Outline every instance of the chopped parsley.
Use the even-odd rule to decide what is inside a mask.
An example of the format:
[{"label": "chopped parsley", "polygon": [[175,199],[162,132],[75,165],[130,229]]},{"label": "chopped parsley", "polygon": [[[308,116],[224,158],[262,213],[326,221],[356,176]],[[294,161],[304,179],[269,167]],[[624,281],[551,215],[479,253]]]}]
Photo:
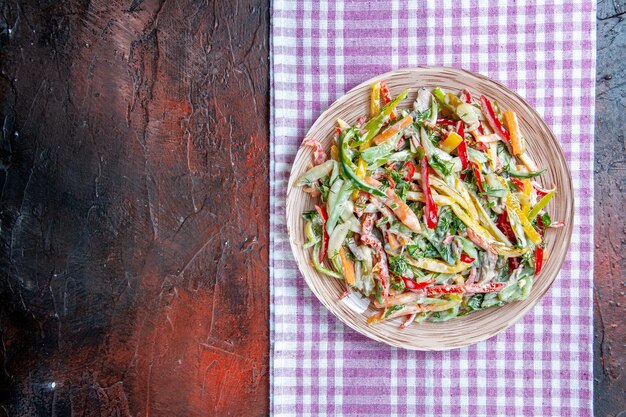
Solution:
[{"label": "chopped parsley", "polygon": [[410,268],[405,258],[401,255],[397,256],[389,259],[389,269],[391,273],[399,277],[404,276],[408,274],[410,270]]}]

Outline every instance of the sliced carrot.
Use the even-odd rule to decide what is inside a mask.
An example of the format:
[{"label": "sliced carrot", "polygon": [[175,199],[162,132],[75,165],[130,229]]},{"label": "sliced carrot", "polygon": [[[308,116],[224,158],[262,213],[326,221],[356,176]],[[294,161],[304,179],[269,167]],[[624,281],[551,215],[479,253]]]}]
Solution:
[{"label": "sliced carrot", "polygon": [[516,113],[512,111],[506,111],[504,114],[505,121],[509,130],[512,148],[515,155],[522,155],[525,151],[525,146],[522,139],[519,127],[519,125]]},{"label": "sliced carrot", "polygon": [[391,249],[394,250],[400,247],[400,244],[396,236],[392,233],[387,233],[388,242],[390,246]]},{"label": "sliced carrot", "polygon": [[347,283],[351,285],[355,285],[355,268],[353,260],[348,259],[343,248],[342,247],[339,251],[340,258],[344,273],[345,278]]},{"label": "sliced carrot", "polygon": [[[416,215],[406,203],[402,201],[392,189],[388,188],[385,192],[388,198],[384,200],[384,204],[391,208],[395,215],[399,218],[401,222],[412,230],[417,233],[421,233],[421,227],[418,219]],[[378,189],[381,185],[381,183],[371,177],[367,177],[366,183],[371,186]]]},{"label": "sliced carrot", "polygon": [[373,138],[373,142],[377,145],[379,145],[384,142],[391,138],[403,129],[413,122],[411,115],[407,115],[402,119],[398,122],[394,124]]},{"label": "sliced carrot", "polygon": [[381,311],[374,314],[368,318],[368,326],[381,322],[383,319],[383,317],[384,311]]}]

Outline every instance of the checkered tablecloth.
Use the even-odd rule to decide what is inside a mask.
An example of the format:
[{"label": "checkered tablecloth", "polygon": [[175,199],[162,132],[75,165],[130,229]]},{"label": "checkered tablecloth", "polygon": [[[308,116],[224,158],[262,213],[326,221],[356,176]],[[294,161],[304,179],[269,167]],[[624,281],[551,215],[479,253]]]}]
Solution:
[{"label": "checkered tablecloth", "polygon": [[[271,13],[272,88],[271,109],[271,236],[270,259],[271,293],[271,410],[274,416],[300,415],[393,416],[592,416],[593,145],[595,56],[595,6],[593,1],[575,0],[537,5],[532,1],[463,3],[448,1],[358,1],[342,2],[274,0]],[[307,130],[323,110],[352,87],[373,76],[394,69],[419,65],[443,65],[468,69],[498,80],[524,97],[538,110],[560,141],[572,172],[575,195],[575,221],[570,253],[556,282],[540,304],[517,324],[492,339],[467,348],[438,353],[415,352],[392,348],[368,339],[343,325],[322,306],[304,283],[290,251],[285,223],[285,194],[291,163]]]}]

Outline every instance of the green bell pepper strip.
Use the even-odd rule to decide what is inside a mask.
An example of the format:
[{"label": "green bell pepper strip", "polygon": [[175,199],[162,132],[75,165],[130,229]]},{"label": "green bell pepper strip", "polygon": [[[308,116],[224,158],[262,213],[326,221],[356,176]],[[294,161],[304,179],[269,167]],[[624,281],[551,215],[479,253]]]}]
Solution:
[{"label": "green bell pepper strip", "polygon": [[410,91],[409,88],[400,93],[396,98],[386,105],[383,108],[380,113],[372,118],[365,124],[364,129],[367,133],[358,140],[354,142],[355,146],[370,142],[378,133],[384,124],[385,120],[394,110],[401,101],[405,99]]},{"label": "green bell pepper strip", "polygon": [[430,123],[433,125],[435,125],[438,117],[439,108],[437,102],[438,101],[434,99],[432,100],[431,101],[431,114]]},{"label": "green bell pepper strip", "polygon": [[323,207],[316,205],[315,208],[319,214],[322,220],[322,233],[321,252],[318,250],[319,262],[323,262],[323,260],[326,256],[328,247],[329,239],[329,235],[326,229],[326,223],[328,219],[328,215],[326,211]]},{"label": "green bell pepper strip", "polygon": [[338,193],[328,220],[326,223],[326,230],[331,234],[336,225],[344,208],[344,204],[347,202],[351,195],[353,190],[353,184],[349,181],[345,181],[341,187]]},{"label": "green bell pepper strip", "polygon": [[436,98],[436,99],[445,104],[445,93],[438,87],[437,87],[433,90],[433,94]]},{"label": "green bell pepper strip", "polygon": [[303,174],[297,181],[295,185],[297,186],[301,186],[310,184],[316,181],[325,176],[329,175],[333,169],[335,163],[336,162],[332,160],[328,160],[319,165],[315,166]]},{"label": "green bell pepper strip", "polygon": [[393,152],[397,145],[400,137],[396,135],[396,137],[384,142],[377,146],[370,147],[361,152],[360,156],[363,160],[369,164],[371,164],[375,161],[389,157]]},{"label": "green bell pepper strip", "polygon": [[463,237],[459,236],[455,236],[456,239],[461,243],[462,249],[463,251],[471,257],[475,259],[478,257],[478,252],[475,245],[469,240]]},{"label": "green bell pepper strip", "polygon": [[344,130],[340,135],[338,139],[338,143],[339,159],[342,165],[345,165],[351,169],[351,170],[356,171],[357,167],[350,158],[348,154],[349,150],[349,141],[354,137],[354,132],[351,128],[350,130]]},{"label": "green bell pepper strip", "polygon": [[319,272],[337,279],[343,279],[343,276],[340,274],[327,268],[320,263],[318,259],[319,255],[320,248],[320,244],[314,245],[313,251],[312,262],[315,269]]},{"label": "green bell pepper strip", "polygon": [[526,173],[518,172],[511,168],[510,167],[507,171],[511,177],[520,178],[533,178],[538,176],[545,172],[545,169],[543,169],[538,171]]},{"label": "green bell pepper strip", "polygon": [[551,201],[555,194],[555,191],[551,191],[543,197],[539,201],[531,210],[528,215],[529,222],[530,221],[532,221],[547,204]]},{"label": "green bell pepper strip", "polygon": [[386,198],[386,195],[381,191],[368,185],[360,178],[356,175],[355,171],[350,167],[355,165],[347,157],[344,152],[344,144],[346,141],[346,135],[341,134],[338,139],[338,148],[341,171],[345,178],[351,181],[354,185],[358,189],[377,196],[382,198]]},{"label": "green bell pepper strip", "polygon": [[307,221],[305,227],[305,234],[308,240],[306,244],[305,243],[304,248],[307,248],[315,245],[316,244],[321,242],[321,238],[317,236],[316,235],[313,229],[313,224],[311,221]]},{"label": "green bell pepper strip", "polygon": [[443,108],[448,110],[455,114],[455,107],[452,105],[448,104],[445,100],[446,94],[441,88],[437,87],[433,90],[433,94],[437,100],[438,101],[440,102]]}]

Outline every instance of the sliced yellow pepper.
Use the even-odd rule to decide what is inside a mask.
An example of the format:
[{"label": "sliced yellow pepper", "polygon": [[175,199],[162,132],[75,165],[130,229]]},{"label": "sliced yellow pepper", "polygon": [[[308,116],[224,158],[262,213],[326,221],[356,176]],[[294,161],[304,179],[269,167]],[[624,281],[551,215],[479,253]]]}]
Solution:
[{"label": "sliced yellow pepper", "polygon": [[[522,209],[518,200],[514,197],[510,191],[504,178],[498,176],[498,179],[503,186],[509,189],[509,191],[505,200],[505,204],[507,208],[514,211],[517,215],[528,238],[537,245],[542,241],[541,237],[531,224],[526,214]],[[532,185],[529,179],[525,179],[525,187],[523,193],[525,193],[528,186],[531,188],[528,191],[528,201],[530,201],[530,193],[532,190]]]},{"label": "sliced yellow pepper", "polygon": [[519,203],[513,196],[510,191],[506,198],[505,203],[506,207],[514,212],[518,217],[522,225],[523,229],[530,240],[536,245],[541,244],[542,240],[540,235],[534,228],[528,219],[528,217],[522,211]]},{"label": "sliced yellow pepper", "polygon": [[445,262],[429,258],[421,258],[416,260],[407,256],[407,263],[415,267],[434,272],[440,273],[455,274],[463,271],[469,268],[472,265],[462,262],[460,262],[453,266],[451,266]]},{"label": "sliced yellow pepper", "polygon": [[336,122],[338,126],[341,130],[344,130],[350,128],[351,126],[346,122],[342,119],[338,118]]},{"label": "sliced yellow pepper", "polygon": [[452,203],[450,206],[459,219],[464,222],[464,224],[488,243],[491,245],[498,254],[507,257],[516,257],[520,256],[528,251],[528,248],[518,249],[512,248],[501,242],[495,240],[489,232],[465,213],[457,204]]},{"label": "sliced yellow pepper", "polygon": [[531,249],[527,248],[511,248],[499,243],[494,243],[493,246],[496,252],[500,255],[506,257],[519,257],[523,255]]},{"label": "sliced yellow pepper", "polygon": [[[365,179],[366,175],[367,163],[361,158],[360,157],[357,166],[357,170],[355,171],[357,176],[362,179]],[[352,196],[353,202],[357,199],[359,194],[359,190],[354,190]]]},{"label": "sliced yellow pepper", "polygon": [[472,200],[473,198],[474,207],[477,211],[478,215],[476,218],[481,222],[485,229],[489,231],[493,237],[508,246],[512,245],[508,239],[497,227],[490,218],[488,214],[480,203],[476,194],[472,191],[471,196]]},{"label": "sliced yellow pepper", "polygon": [[450,132],[444,141],[440,142],[439,148],[445,152],[450,153],[459,146],[463,139],[455,132]]},{"label": "sliced yellow pepper", "polygon": [[[412,191],[408,191],[407,194],[407,201],[416,201],[425,202],[425,199],[423,193],[419,192]],[[435,198],[435,203],[439,205],[446,205],[444,204],[439,204]],[[434,194],[433,197],[434,199]]]},{"label": "sliced yellow pepper", "polygon": [[331,147],[330,153],[331,155],[331,159],[338,161],[339,159],[337,146],[333,144]]},{"label": "sliced yellow pepper", "polygon": [[498,254],[507,257],[519,257],[528,251],[528,248],[518,249],[512,248],[501,242],[495,239],[491,233],[476,221],[473,220],[459,205],[454,202],[451,198],[439,195],[433,195],[433,199],[437,205],[449,205],[455,214],[464,224],[488,243],[491,245]]},{"label": "sliced yellow pepper", "polygon": [[465,202],[469,215],[475,218],[478,218],[478,211],[477,211],[467,189],[464,182],[458,178],[454,178],[454,185],[456,190],[461,196]]},{"label": "sliced yellow pepper", "polygon": [[361,158],[359,158],[359,161],[358,161],[356,173],[360,178],[365,179],[366,175],[367,163]]},{"label": "sliced yellow pepper", "polygon": [[468,213],[475,218],[478,218],[478,213],[470,196],[468,190],[463,181],[455,177],[454,182],[455,180],[455,188],[458,193],[462,196],[468,209]]},{"label": "sliced yellow pepper", "polygon": [[[479,235],[483,238],[491,243],[494,242],[498,243],[491,234],[482,226],[476,221],[469,216],[460,206],[450,199],[447,200],[448,204],[451,208],[457,217],[468,227],[472,229],[475,233]],[[433,197],[438,205],[440,201],[442,204],[445,200],[441,196],[437,196],[437,198]]]},{"label": "sliced yellow pepper", "polygon": [[528,215],[530,208],[530,202],[532,190],[533,188],[530,179],[525,179],[521,181],[524,183],[524,187],[521,194],[522,196],[521,200],[520,200],[522,204],[521,205],[522,212],[527,215]]},{"label": "sliced yellow pepper", "polygon": [[[462,302],[463,298],[462,294],[445,294],[445,298],[441,298],[442,301],[448,299],[443,304],[433,305],[430,310],[433,312],[444,311],[454,307]],[[455,281],[457,285],[461,285],[464,281],[462,277],[459,281],[458,279],[459,276],[455,277]]]},{"label": "sliced yellow pepper", "polygon": [[370,100],[370,117],[374,117],[380,113],[380,97],[381,83],[377,82],[372,84]]},{"label": "sliced yellow pepper", "polygon": [[447,185],[448,184],[433,176],[430,179],[430,186],[434,188],[438,191],[448,196],[457,203],[471,215],[471,216],[476,217],[478,215],[473,205],[469,205],[462,195],[456,190]]},{"label": "sliced yellow pepper", "polygon": [[497,148],[494,144],[494,146],[490,145],[486,145],[488,146],[487,151],[488,149],[489,163],[492,170],[496,171],[497,165],[496,160],[497,162]]}]

